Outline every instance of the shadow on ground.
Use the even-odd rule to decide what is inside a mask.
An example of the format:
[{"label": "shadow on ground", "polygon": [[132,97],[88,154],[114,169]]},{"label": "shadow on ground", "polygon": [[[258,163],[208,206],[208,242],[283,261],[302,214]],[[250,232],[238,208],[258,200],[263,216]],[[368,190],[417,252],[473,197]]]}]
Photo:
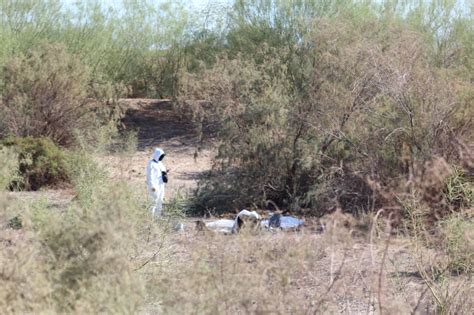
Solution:
[{"label": "shadow on ground", "polygon": [[136,131],[138,140],[138,150],[143,151],[166,142],[168,147],[174,147],[178,150],[183,147],[190,146],[195,146],[199,144],[199,138],[195,128],[191,122],[183,120],[173,109],[171,101],[167,100],[158,100],[139,99],[135,100],[127,100],[127,108],[122,122],[126,131]]},{"label": "shadow on ground", "polygon": [[206,141],[201,141],[197,127],[188,119],[184,118],[174,110],[171,101],[167,100],[145,99],[122,99],[118,102],[125,113],[122,123],[124,132],[137,132],[137,149],[130,162],[126,165],[116,156],[111,155],[106,162],[111,169],[120,169],[122,172],[117,172],[116,177],[121,178],[125,177],[139,187],[143,187],[144,183],[146,165],[154,147],[162,147],[167,154],[165,164],[169,172],[170,180],[167,186],[168,196],[172,196],[181,189],[194,189],[204,173],[210,170],[213,153],[212,138],[205,136]]}]

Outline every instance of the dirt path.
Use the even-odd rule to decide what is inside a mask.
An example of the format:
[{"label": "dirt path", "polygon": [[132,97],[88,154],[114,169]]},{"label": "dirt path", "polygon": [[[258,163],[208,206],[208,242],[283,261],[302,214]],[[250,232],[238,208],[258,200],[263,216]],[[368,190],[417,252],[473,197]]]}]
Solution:
[{"label": "dirt path", "polygon": [[161,147],[167,154],[164,163],[170,171],[169,181],[166,194],[171,198],[178,190],[185,191],[194,188],[200,175],[205,171],[210,169],[211,161],[211,149],[202,146],[199,142],[198,136],[192,124],[182,119],[172,109],[171,103],[166,100],[134,99],[121,99],[121,105],[127,109],[123,122],[126,131],[137,131],[137,150],[130,159],[123,164],[123,157],[116,155],[110,155],[105,158],[114,178],[126,178],[136,189],[145,189],[145,170],[147,162],[155,147]]},{"label": "dirt path", "polygon": [[[171,103],[166,100],[140,99],[121,99],[120,104],[126,111],[123,123],[126,131],[135,131],[137,135],[137,150],[129,157],[119,153],[110,154],[100,158],[111,175],[112,180],[117,179],[126,179],[132,187],[138,191],[146,192],[145,173],[146,165],[155,147],[161,147],[166,152],[167,156],[164,161],[170,172],[166,193],[167,198],[171,198],[178,191],[184,192],[196,187],[199,176],[205,171],[210,169],[211,161],[211,150],[207,147],[202,148],[195,130],[190,123],[181,119],[172,109]],[[65,209],[75,195],[71,188],[67,189],[48,189],[40,191],[16,192],[9,193],[10,197],[25,200],[35,200],[44,199],[54,208]],[[199,149],[199,154],[195,159],[195,156]]]}]

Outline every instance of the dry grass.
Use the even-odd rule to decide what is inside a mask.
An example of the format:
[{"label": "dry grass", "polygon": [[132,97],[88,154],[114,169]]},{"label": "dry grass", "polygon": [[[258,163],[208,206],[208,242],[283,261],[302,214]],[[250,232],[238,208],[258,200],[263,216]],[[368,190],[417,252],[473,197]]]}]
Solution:
[{"label": "dry grass", "polygon": [[[0,198],[0,307],[1,313],[48,312],[97,313],[102,312],[155,314],[160,313],[210,314],[247,313],[257,314],[356,313],[468,314],[474,306],[472,272],[472,215],[467,212],[448,217],[429,231],[423,229],[422,216],[425,210],[415,203],[411,204],[414,211],[404,219],[407,233],[396,235],[384,212],[356,217],[337,211],[320,219],[325,228],[323,234],[307,219],[308,225],[299,232],[275,233],[264,231],[225,235],[196,232],[192,223],[186,223],[185,233],[171,232],[177,216],[185,207],[185,199],[170,196],[167,210],[174,215],[158,222],[150,221],[139,175],[129,171],[138,167],[137,157],[145,153],[135,151],[133,144],[114,156],[117,165],[99,156],[100,163],[86,150],[78,152],[74,165],[74,191],[60,197],[58,193],[42,192],[43,200],[37,200],[27,193],[1,193]],[[172,147],[173,157],[184,165],[193,165],[189,151],[180,151],[178,147]],[[10,219],[21,216],[22,229],[13,230]],[[15,169],[15,156],[3,151],[4,160],[13,162],[7,169]],[[453,189],[451,195],[456,198],[458,190]],[[14,174],[4,171],[5,178]],[[183,167],[181,172],[192,169]]]},{"label": "dry grass", "polygon": [[[369,214],[356,218],[338,211],[321,219],[326,228],[322,234],[315,233],[316,228],[310,225],[298,232],[284,233],[257,232],[226,235],[197,232],[189,222],[184,233],[172,233],[174,217],[155,223],[149,220],[143,194],[128,183],[105,185],[87,153],[77,154],[75,196],[66,207],[56,207],[46,200],[17,202],[4,192],[0,197],[1,216],[0,245],[0,307],[2,313],[47,312],[97,313],[101,312],[134,313],[184,313],[188,314],[241,313],[303,314],[310,313],[412,313],[467,314],[474,307],[471,257],[462,254],[472,248],[472,238],[468,237],[473,224],[469,216],[453,217],[439,225],[438,243],[428,243],[421,229],[410,229],[407,235],[395,235],[383,214]],[[183,199],[171,199],[167,210],[176,214],[183,209]],[[15,230],[8,226],[9,220],[19,214],[22,219],[22,229]],[[447,269],[454,261],[465,270],[456,274]],[[132,157],[124,153],[121,162],[126,163]]]},{"label": "dry grass", "polygon": [[146,99],[121,99],[119,103],[124,113],[123,128],[124,132],[136,133],[136,142],[130,155],[124,158],[124,154],[111,154],[101,157],[101,161],[108,170],[113,180],[126,180],[136,191],[144,191],[144,184],[146,164],[149,159],[154,148],[159,147],[163,148],[167,154],[164,163],[170,171],[170,179],[166,192],[167,196],[174,196],[179,190],[189,190],[196,187],[197,181],[203,172],[208,171],[211,167],[211,159],[213,154],[206,144],[201,142],[195,129],[188,121],[184,121],[173,109],[170,102],[166,100]]},{"label": "dry grass", "polygon": [[[155,309],[150,305],[149,311],[160,310],[166,313],[209,314],[221,313],[225,314],[242,313],[262,314],[348,313],[364,314],[369,313],[453,313],[467,314],[473,305],[472,299],[461,298],[473,293],[471,275],[453,276],[444,273],[443,280],[435,279],[429,270],[433,269],[439,260],[425,261],[428,256],[445,257],[440,251],[418,246],[410,238],[396,237],[385,231],[379,233],[373,228],[371,237],[366,238],[354,237],[351,229],[345,226],[345,221],[336,215],[326,219],[326,233],[316,234],[303,231],[296,233],[245,233],[234,236],[189,231],[185,234],[173,236],[172,261],[164,266],[161,274],[155,274],[150,283],[156,292]],[[437,300],[440,292],[445,292],[444,301]]]}]

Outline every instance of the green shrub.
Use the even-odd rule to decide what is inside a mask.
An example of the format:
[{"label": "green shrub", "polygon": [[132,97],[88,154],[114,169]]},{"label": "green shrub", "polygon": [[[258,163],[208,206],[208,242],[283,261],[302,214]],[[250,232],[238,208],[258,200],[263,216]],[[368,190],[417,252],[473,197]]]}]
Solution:
[{"label": "green shrub", "polygon": [[25,54],[21,54],[8,61],[2,70],[3,78],[0,82],[0,137],[12,136],[21,137],[48,137],[56,143],[62,145],[71,145],[74,141],[74,131],[78,129],[86,134],[99,128],[102,124],[118,118],[115,97],[120,85],[112,85],[105,81],[99,76],[93,77],[88,67],[76,56],[69,53],[63,45],[55,44],[45,44],[38,47]]},{"label": "green shrub", "polygon": [[474,221],[472,217],[464,217],[460,215],[454,215],[449,218],[441,222],[440,227],[442,234],[443,248],[445,249],[448,257],[448,265],[447,267],[450,272],[455,274],[468,273],[474,273]]},{"label": "green shrub", "polygon": [[18,155],[18,177],[10,182],[10,188],[14,189],[37,190],[45,186],[56,186],[68,182],[68,178],[66,165],[67,157],[65,153],[55,144],[49,138],[34,138],[30,137],[22,138],[7,138],[0,142],[3,147],[12,147]]},{"label": "green shrub", "polygon": [[0,144],[0,161],[3,161],[0,165],[0,191],[5,189],[9,187],[12,181],[18,179],[18,157],[13,148],[2,147]]},{"label": "green shrub", "polygon": [[[454,126],[469,126],[471,122],[468,117],[459,114],[470,110],[461,91],[469,94],[472,89],[450,71],[434,67],[429,56],[432,52],[424,42],[422,35],[399,23],[389,23],[385,26],[399,35],[386,37],[373,29],[374,20],[356,21],[343,15],[339,18],[315,20],[306,33],[305,43],[293,48],[263,42],[250,59],[237,55],[233,60],[227,55],[220,56],[214,65],[183,80],[182,95],[179,99],[179,109],[191,110],[196,121],[201,124],[209,123],[218,129],[219,146],[211,174],[201,182],[198,203],[204,212],[205,208],[227,211],[252,205],[264,206],[269,198],[282,207],[297,210],[303,207],[315,209],[313,215],[339,206],[352,213],[395,206],[393,200],[386,200],[394,192],[404,193],[403,187],[411,176],[411,182],[422,182],[427,177],[423,173],[424,165],[436,156],[440,156],[449,164],[459,163],[461,158],[457,151],[457,140],[467,139],[471,131]],[[378,191],[368,183],[369,176],[378,184]],[[443,189],[422,184],[429,189]],[[440,191],[429,191],[436,195]]]}]

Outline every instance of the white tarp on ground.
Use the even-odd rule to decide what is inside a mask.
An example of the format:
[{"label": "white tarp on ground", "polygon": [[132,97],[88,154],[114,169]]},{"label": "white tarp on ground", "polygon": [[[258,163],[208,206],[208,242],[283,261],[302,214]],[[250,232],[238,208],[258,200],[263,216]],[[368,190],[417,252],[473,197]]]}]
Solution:
[{"label": "white tarp on ground", "polygon": [[262,220],[261,225],[266,228],[279,228],[283,230],[290,229],[294,229],[299,227],[303,225],[304,221],[291,216],[283,216],[276,214],[269,218],[271,219]]},{"label": "white tarp on ground", "polygon": [[[244,221],[250,219],[256,222],[261,220],[261,216],[257,212],[253,211],[249,211],[244,209],[245,210],[240,211],[234,220],[226,219],[222,219],[205,223],[207,228],[217,232],[229,234],[232,233],[237,233],[239,228],[239,219]],[[283,216],[279,214],[274,214],[268,219],[263,220],[260,222],[260,226],[266,228],[278,228],[284,230],[295,229],[303,225],[304,221],[292,216]]]},{"label": "white tarp on ground", "polygon": [[205,223],[206,227],[210,229],[218,232],[227,233],[231,233],[234,225],[235,220],[221,219],[219,220]]}]

